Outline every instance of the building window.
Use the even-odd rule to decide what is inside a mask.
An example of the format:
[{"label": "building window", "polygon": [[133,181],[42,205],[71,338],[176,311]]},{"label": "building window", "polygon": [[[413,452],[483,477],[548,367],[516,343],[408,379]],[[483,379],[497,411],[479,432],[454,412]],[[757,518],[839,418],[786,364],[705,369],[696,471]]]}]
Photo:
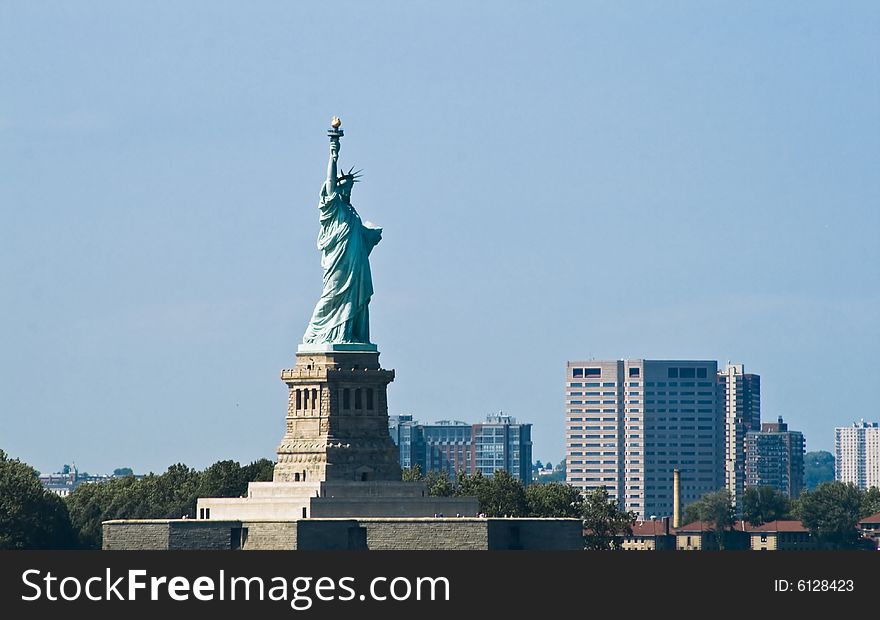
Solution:
[{"label": "building window", "polygon": [[358,410],[362,409],[362,390],[358,387],[355,391],[355,409]]},{"label": "building window", "polygon": [[368,388],[366,392],[367,404],[367,410],[374,410],[374,392],[372,388]]},{"label": "building window", "polygon": [[302,407],[302,395],[301,390],[296,390],[295,393],[295,405],[296,409],[301,409]]},{"label": "building window", "polygon": [[343,409],[350,409],[350,388],[343,388]]},{"label": "building window", "polygon": [[584,374],[584,369],[582,368],[573,368],[572,371],[572,377],[575,378],[583,378]]},{"label": "building window", "polygon": [[695,376],[696,369],[692,368],[680,368],[679,371],[679,378],[694,378]]},{"label": "building window", "polygon": [[699,368],[696,370],[696,374],[697,378],[707,378],[707,369],[705,368]]},{"label": "building window", "polygon": [[629,377],[639,377],[640,375],[640,369],[638,368],[629,368]]},{"label": "building window", "polygon": [[601,375],[601,368],[586,368],[585,370],[584,368],[585,376],[588,377],[600,377]]}]

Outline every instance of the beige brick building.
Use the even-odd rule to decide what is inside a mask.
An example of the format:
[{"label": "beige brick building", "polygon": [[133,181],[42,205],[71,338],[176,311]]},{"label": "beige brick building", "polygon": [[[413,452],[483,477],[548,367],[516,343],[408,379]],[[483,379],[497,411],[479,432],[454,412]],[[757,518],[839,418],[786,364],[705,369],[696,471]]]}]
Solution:
[{"label": "beige brick building", "polygon": [[797,520],[777,520],[758,526],[745,526],[750,537],[750,548],[755,551],[776,550],[788,551],[795,550],[814,550],[819,548],[817,540],[811,535],[810,530]]},{"label": "beige brick building", "polygon": [[673,515],[673,469],[680,469],[682,501],[685,505],[724,485],[724,410],[720,403],[717,385],[717,362],[703,360],[640,360],[572,361],[567,363],[565,392],[567,483],[587,492],[604,485],[623,508],[634,511],[641,519]]},{"label": "beige brick building", "polygon": [[674,531],[671,526],[669,517],[655,520],[638,521],[633,525],[631,533],[623,536],[620,549],[630,551],[651,551],[676,550],[676,540]]}]

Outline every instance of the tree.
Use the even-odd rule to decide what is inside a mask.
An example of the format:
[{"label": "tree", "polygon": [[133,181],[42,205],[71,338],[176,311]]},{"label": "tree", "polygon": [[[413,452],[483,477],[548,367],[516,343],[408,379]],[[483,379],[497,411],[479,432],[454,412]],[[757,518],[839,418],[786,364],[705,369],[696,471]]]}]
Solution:
[{"label": "tree", "polygon": [[246,494],[248,482],[272,480],[274,463],[267,459],[261,459],[244,466],[232,460],[220,461],[200,472],[181,464],[174,465],[161,475],[151,473],[138,480],[130,475],[98,484],[81,484],[65,499],[80,546],[88,548],[100,548],[102,537],[102,521],[114,519],[161,518],[179,518],[185,515],[194,515],[197,497],[238,497]]},{"label": "tree", "polygon": [[723,489],[705,494],[698,500],[685,508],[685,519],[686,523],[697,521],[707,522],[713,525],[719,550],[725,549],[726,535],[735,522],[735,513],[731,495],[727,489]]},{"label": "tree", "polygon": [[826,451],[814,451],[805,453],[804,462],[804,488],[809,489],[813,489],[823,482],[829,482],[834,480],[834,455]]},{"label": "tree", "polygon": [[760,486],[758,487],[747,487],[743,493],[742,502],[742,517],[751,524],[757,526],[774,520],[790,518],[791,504],[789,497],[784,493],[770,486]]},{"label": "tree", "polygon": [[434,496],[447,497],[455,494],[455,486],[446,470],[440,471],[433,470],[428,472],[424,479],[427,485],[427,491],[429,495]]},{"label": "tree", "polygon": [[581,516],[583,509],[583,499],[579,491],[568,484],[557,482],[539,485],[533,484],[525,489],[528,515],[535,517],[563,517],[576,518]]},{"label": "tree", "polygon": [[402,469],[402,481],[419,481],[423,479],[420,464],[416,464],[411,467]]},{"label": "tree", "polygon": [[154,486],[151,498],[157,512],[156,517],[163,518],[180,518],[195,514],[196,501],[199,495],[199,490],[201,479],[199,472],[181,463],[169,467],[167,471],[160,476],[153,477]]},{"label": "tree", "polygon": [[637,516],[629,511],[621,510],[616,500],[611,499],[606,488],[603,486],[593,491],[586,493],[583,498],[582,511],[585,544],[585,548],[589,550],[611,550],[619,547],[620,538],[631,534]]},{"label": "tree", "polygon": [[487,516],[498,517],[506,516],[515,517],[525,516],[527,512],[527,505],[524,486],[520,480],[513,477],[511,473],[505,470],[496,470],[487,486],[489,492],[487,501],[482,510]]},{"label": "tree", "polygon": [[78,546],[86,548],[100,548],[102,539],[101,522],[113,518],[136,518],[144,514],[142,506],[147,504],[146,499],[141,497],[135,492],[139,489],[146,489],[145,484],[131,476],[111,480],[100,484],[80,484],[65,500],[78,541]]},{"label": "tree", "polygon": [[248,482],[265,482],[272,481],[274,476],[274,470],[275,462],[269,459],[262,458],[243,467],[243,477]]},{"label": "tree", "polygon": [[6,453],[0,449],[0,549],[54,549],[69,548],[75,545],[75,538],[66,506],[60,497],[43,488],[35,469],[17,459],[9,459]]},{"label": "tree", "polygon": [[479,502],[480,512],[492,517],[517,516],[524,516],[527,511],[527,505],[524,488],[521,482],[505,470],[496,470],[491,478],[485,476],[478,470],[474,475],[468,475],[462,472],[457,475],[456,496],[476,496]]},{"label": "tree", "polygon": [[240,497],[246,494],[248,481],[245,477],[243,468],[237,461],[226,460],[216,462],[203,471],[199,477],[197,497]]},{"label": "tree", "polygon": [[836,481],[822,483],[815,490],[802,492],[798,504],[798,514],[796,515],[811,532],[827,545],[834,548],[849,548],[857,546],[859,536],[856,527],[861,514],[863,496],[859,489],[853,485]]},{"label": "tree", "polygon": [[863,518],[880,512],[880,490],[878,487],[872,486],[862,495],[861,510],[861,517]]},{"label": "tree", "polygon": [[126,467],[124,468],[120,468],[114,469],[113,474],[114,476],[119,477],[130,476],[134,474],[132,468]]},{"label": "tree", "polygon": [[484,508],[488,502],[490,492],[488,488],[489,482],[489,478],[485,477],[479,469],[473,474],[468,474],[462,471],[458,472],[456,477],[455,492],[455,496],[473,496],[477,497],[481,512],[485,512]]}]

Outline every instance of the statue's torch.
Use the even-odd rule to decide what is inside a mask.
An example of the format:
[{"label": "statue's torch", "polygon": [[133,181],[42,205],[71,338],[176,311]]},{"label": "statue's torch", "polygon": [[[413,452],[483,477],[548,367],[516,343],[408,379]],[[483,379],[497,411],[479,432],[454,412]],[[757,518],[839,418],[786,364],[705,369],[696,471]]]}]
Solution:
[{"label": "statue's torch", "polygon": [[331,127],[328,131],[327,134],[331,141],[332,142],[339,142],[339,139],[345,134],[341,128],[341,120],[337,117],[333,115],[331,122]]}]

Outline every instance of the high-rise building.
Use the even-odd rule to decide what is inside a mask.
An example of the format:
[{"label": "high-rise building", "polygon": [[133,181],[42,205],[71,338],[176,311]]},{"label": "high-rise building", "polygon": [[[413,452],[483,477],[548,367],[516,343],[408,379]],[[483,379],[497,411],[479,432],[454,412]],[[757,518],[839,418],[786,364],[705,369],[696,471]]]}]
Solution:
[{"label": "high-rise building", "polygon": [[473,471],[480,471],[488,477],[501,468],[528,485],[531,481],[532,444],[531,437],[531,424],[518,424],[516,419],[508,415],[489,415],[484,423],[473,424]]},{"label": "high-rise building", "polygon": [[880,487],[880,427],[877,422],[869,423],[862,420],[849,427],[839,427],[835,429],[835,478],[839,481],[852,483],[861,488],[866,489],[872,486]]},{"label": "high-rise building", "polygon": [[604,486],[623,508],[634,511],[641,518],[668,516],[673,514],[673,469],[681,471],[681,501],[686,504],[724,486],[724,416],[717,385],[717,361],[618,360],[614,361],[569,361],[566,370],[566,440],[567,482],[586,492]]},{"label": "high-rise building", "polygon": [[725,485],[737,506],[740,502],[745,487],[745,437],[747,432],[760,430],[760,375],[745,373],[743,364],[728,364],[717,374],[720,393],[721,404],[724,409],[725,431]]},{"label": "high-rise building", "polygon": [[531,424],[518,423],[515,418],[508,415],[499,414],[487,416],[486,422],[475,424],[445,420],[423,425],[413,420],[412,416],[389,416],[389,431],[400,452],[401,467],[419,466],[423,472],[434,471],[445,471],[454,479],[458,472],[472,474],[478,471],[491,477],[497,469],[506,470],[527,485],[531,482],[531,461],[532,457]]},{"label": "high-rise building", "polygon": [[780,416],[776,423],[763,423],[759,431],[750,431],[746,433],[745,440],[746,465],[745,472],[745,486],[771,486],[793,498],[798,497],[803,487],[805,442],[803,434],[798,431],[790,431]]},{"label": "high-rise building", "polygon": [[393,441],[398,446],[400,466],[404,468],[412,468],[418,465],[422,471],[426,471],[426,465],[424,461],[424,436],[412,415],[389,415],[389,431]]},{"label": "high-rise building", "polygon": [[461,471],[472,473],[473,453],[473,429],[471,425],[461,421],[443,420],[420,427],[424,442],[423,452],[420,452],[420,460],[425,463],[423,471],[445,471],[454,479],[457,473]]}]

